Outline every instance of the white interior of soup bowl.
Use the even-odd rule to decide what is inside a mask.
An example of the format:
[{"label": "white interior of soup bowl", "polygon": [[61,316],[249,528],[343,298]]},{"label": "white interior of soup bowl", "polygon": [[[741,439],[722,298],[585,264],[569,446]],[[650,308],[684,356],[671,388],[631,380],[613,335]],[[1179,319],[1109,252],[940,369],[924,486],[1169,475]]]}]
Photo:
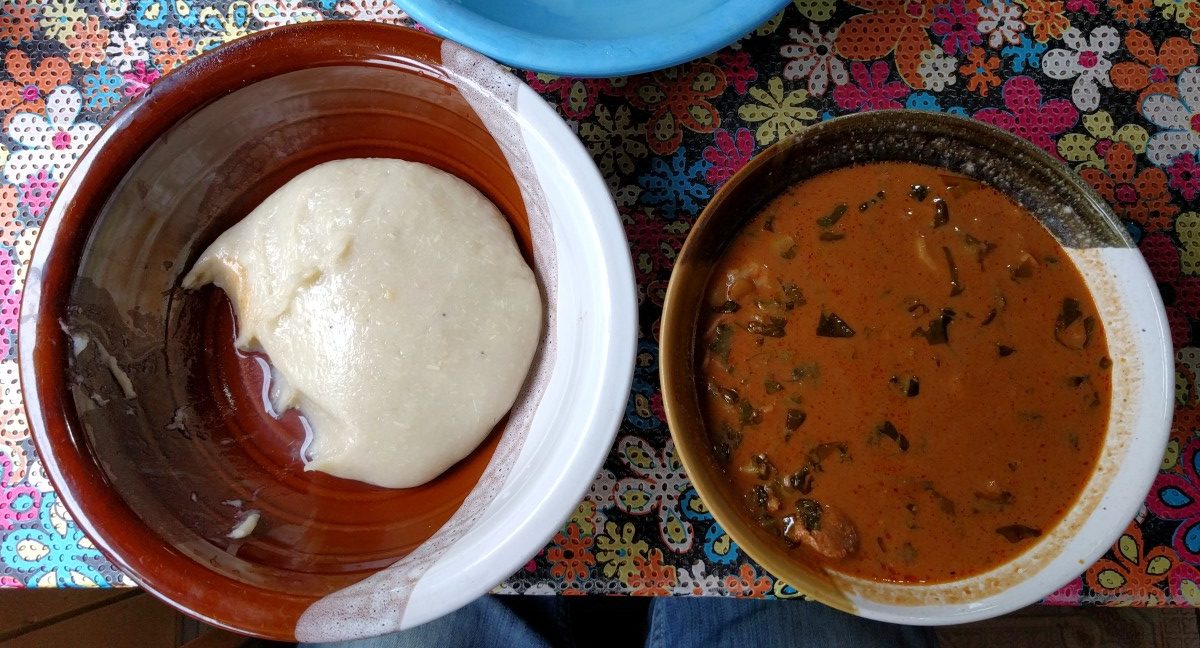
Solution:
[{"label": "white interior of soup bowl", "polygon": [[1113,365],[1111,407],[1107,434],[1094,471],[1076,502],[1060,523],[1016,559],[969,578],[933,585],[887,584],[830,573],[862,616],[888,622],[930,625],[958,624],[993,617],[1033,604],[1071,580],[1113,546],[1125,524],[1136,515],[1156,474],[1171,423],[1174,374],[1169,331],[1157,285],[1137,248],[1069,248],[1065,250],[1082,274],[1103,321]]}]

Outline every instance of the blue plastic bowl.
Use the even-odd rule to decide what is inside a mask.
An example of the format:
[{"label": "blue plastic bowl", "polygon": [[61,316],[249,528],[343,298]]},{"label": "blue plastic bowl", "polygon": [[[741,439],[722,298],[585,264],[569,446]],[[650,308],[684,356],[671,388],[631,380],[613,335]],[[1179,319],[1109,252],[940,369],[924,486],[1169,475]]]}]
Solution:
[{"label": "blue plastic bowl", "polygon": [[713,52],[758,27],[787,4],[788,0],[395,0],[413,18],[441,36],[463,44],[511,66],[570,76],[613,76],[638,73],[664,68]]}]

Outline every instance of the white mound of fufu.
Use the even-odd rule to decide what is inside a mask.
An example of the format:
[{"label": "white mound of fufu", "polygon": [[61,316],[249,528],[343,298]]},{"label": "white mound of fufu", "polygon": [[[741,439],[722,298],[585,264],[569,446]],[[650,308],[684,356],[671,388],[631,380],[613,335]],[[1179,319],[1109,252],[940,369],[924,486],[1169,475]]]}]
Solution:
[{"label": "white mound of fufu", "polygon": [[292,179],[205,249],[183,281],[185,289],[212,283],[226,291],[237,313],[237,348],[266,352],[275,371],[273,400],[278,411],[296,406],[310,423],[314,433],[306,468],[385,487],[402,488],[426,483],[469,454],[512,406],[527,374],[541,334],[542,301],[533,272],[522,257],[507,221],[490,201],[464,180],[424,164],[390,159],[344,159],[321,164]]}]

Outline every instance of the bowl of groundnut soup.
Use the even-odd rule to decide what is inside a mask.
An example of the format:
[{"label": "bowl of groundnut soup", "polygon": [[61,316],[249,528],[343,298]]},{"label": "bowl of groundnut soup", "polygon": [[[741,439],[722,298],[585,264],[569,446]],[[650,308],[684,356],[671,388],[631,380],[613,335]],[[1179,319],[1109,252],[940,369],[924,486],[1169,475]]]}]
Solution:
[{"label": "bowl of groundnut soup", "polygon": [[1159,294],[1143,260],[1105,203],[1058,162],[1026,142],[986,125],[944,115],[891,111],[833,119],[764,151],[725,185],[697,221],[673,270],[663,317],[661,370],[667,414],[682,459],[705,503],[743,549],[772,573],[813,598],[843,610],[886,621],[927,624],[957,623],[993,616],[1034,602],[1078,574],[1106,550],[1132,518],[1149,488],[1166,442],[1171,415],[1172,353]]}]

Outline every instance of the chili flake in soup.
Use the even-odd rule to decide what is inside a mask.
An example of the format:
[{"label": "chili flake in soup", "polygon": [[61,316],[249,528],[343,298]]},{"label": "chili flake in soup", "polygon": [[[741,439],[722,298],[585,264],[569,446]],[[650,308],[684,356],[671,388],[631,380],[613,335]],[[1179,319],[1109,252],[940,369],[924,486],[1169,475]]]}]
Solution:
[{"label": "chili flake in soup", "polygon": [[1097,310],[1078,271],[1059,244],[1029,212],[987,184],[934,167],[898,162],[863,165],[828,172],[793,186],[756,215],[729,244],[710,277],[697,352],[701,404],[714,450],[753,517],[802,555],[844,573],[872,579],[903,582],[943,582],[982,572],[1018,556],[1065,515],[1095,467],[1109,416],[1111,363]]}]

